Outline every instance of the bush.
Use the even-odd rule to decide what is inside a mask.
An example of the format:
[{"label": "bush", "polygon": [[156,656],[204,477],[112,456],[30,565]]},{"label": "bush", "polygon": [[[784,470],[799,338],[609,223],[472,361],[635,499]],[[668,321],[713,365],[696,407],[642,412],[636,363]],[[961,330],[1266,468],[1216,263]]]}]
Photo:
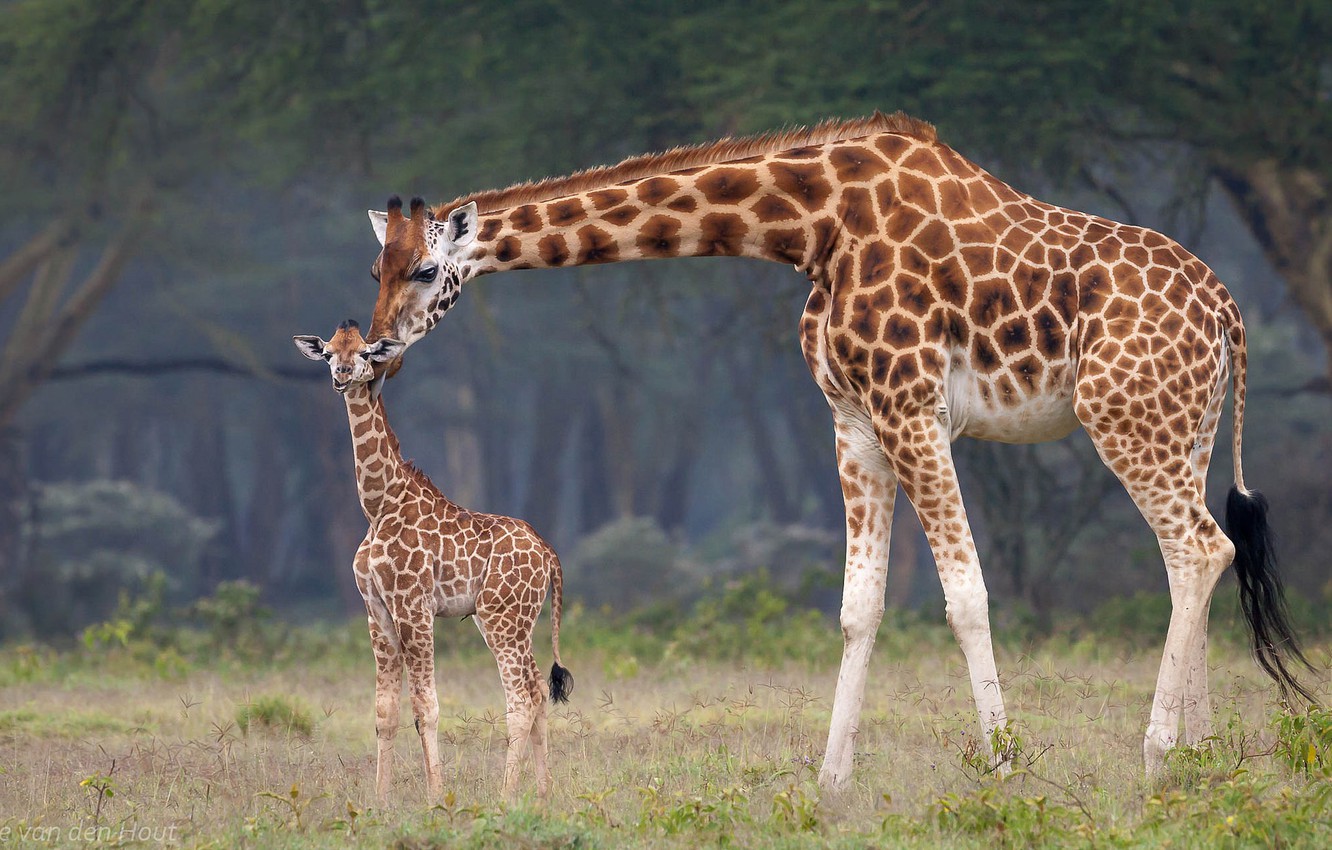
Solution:
[{"label": "bush", "polygon": [[294,734],[306,737],[313,735],[315,725],[310,713],[307,709],[281,696],[272,695],[259,697],[237,707],[235,718],[236,723],[243,733],[248,734],[252,725],[289,735]]},{"label": "bush", "polygon": [[568,561],[565,588],[570,597],[583,600],[592,609],[605,608],[625,612],[643,605],[682,598],[690,587],[696,584],[685,567],[683,553],[651,518],[619,519],[584,538]]},{"label": "bush", "polygon": [[46,484],[36,487],[35,521],[23,533],[33,554],[33,573],[43,576],[40,586],[20,587],[16,595],[20,608],[29,612],[32,628],[40,634],[64,633],[109,616],[121,590],[143,585],[154,574],[170,575],[179,589],[190,592],[206,549],[219,530],[218,523],[194,516],[171,497],[128,482],[103,480],[76,484]]}]

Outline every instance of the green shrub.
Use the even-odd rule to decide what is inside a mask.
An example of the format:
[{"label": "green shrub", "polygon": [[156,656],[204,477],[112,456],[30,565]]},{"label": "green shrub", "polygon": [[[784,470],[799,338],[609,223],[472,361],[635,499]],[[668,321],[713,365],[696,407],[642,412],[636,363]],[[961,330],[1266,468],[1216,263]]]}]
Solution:
[{"label": "green shrub", "polygon": [[977,836],[997,847],[1035,847],[1050,844],[1067,844],[1070,832],[1085,833],[1090,825],[1079,810],[1051,802],[1045,795],[1027,796],[1007,793],[1000,785],[988,784],[969,794],[949,794],[937,799],[934,805],[934,818],[941,829]]},{"label": "green shrub", "polygon": [[1294,772],[1310,776],[1332,777],[1332,710],[1310,706],[1302,715],[1282,711],[1275,716],[1273,723],[1277,736],[1275,747],[1275,756]]},{"label": "green shrub", "polygon": [[235,718],[236,723],[243,733],[247,734],[252,726],[262,727],[272,731],[309,737],[313,734],[315,725],[311,715],[307,709],[284,697],[275,695],[259,697],[237,707]]}]

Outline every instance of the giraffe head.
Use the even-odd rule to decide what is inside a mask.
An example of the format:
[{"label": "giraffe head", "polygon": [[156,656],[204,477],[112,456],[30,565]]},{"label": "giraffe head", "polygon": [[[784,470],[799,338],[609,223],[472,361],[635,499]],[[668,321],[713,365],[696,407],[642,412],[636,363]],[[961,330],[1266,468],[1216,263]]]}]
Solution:
[{"label": "giraffe head", "polygon": [[402,341],[404,349],[426,334],[457,300],[462,282],[460,264],[474,247],[478,216],[475,202],[453,209],[443,220],[434,219],[421,198],[412,198],[409,217],[402,215],[402,201],[396,196],[389,199],[386,212],[368,211],[371,222],[382,249],[370,272],[380,285],[370,336],[372,340],[387,337]]},{"label": "giraffe head", "polygon": [[361,337],[358,322],[348,319],[340,324],[332,338],[327,342],[314,335],[299,335],[292,337],[299,351],[311,360],[324,360],[329,364],[334,390],[344,394],[350,386],[372,381],[375,377],[375,364],[394,360],[399,357],[406,346],[399,340],[383,338],[369,344]]}]

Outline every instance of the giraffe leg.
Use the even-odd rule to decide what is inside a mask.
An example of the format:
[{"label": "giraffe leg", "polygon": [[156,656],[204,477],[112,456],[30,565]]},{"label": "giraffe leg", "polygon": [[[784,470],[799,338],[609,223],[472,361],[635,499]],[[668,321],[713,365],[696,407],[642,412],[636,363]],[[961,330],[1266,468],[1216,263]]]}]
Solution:
[{"label": "giraffe leg", "polygon": [[[1125,428],[1126,404],[1106,404],[1095,397],[1095,384],[1108,367],[1089,356],[1079,379],[1076,410],[1105,464],[1117,475],[1157,538],[1167,571],[1172,610],[1150,717],[1143,745],[1145,770],[1150,778],[1163,771],[1166,752],[1177,743],[1181,716],[1190,720],[1188,739],[1197,741],[1210,732],[1210,704],[1206,689],[1206,641],[1207,611],[1217,579],[1234,558],[1234,547],[1207,510],[1200,485],[1215,428],[1211,387],[1191,388],[1186,382],[1173,382],[1167,395],[1158,384],[1135,396],[1136,418]],[[1160,375],[1163,383],[1172,376]]]},{"label": "giraffe leg", "polygon": [[[1207,653],[1207,632],[1211,593],[1201,607],[1201,621],[1195,641],[1187,654],[1186,695],[1184,710],[1185,742],[1195,747],[1213,734],[1213,725],[1208,680]],[[1227,356],[1218,359],[1218,371],[1216,384],[1199,427],[1197,436],[1190,452],[1190,464],[1195,488],[1200,498],[1205,499],[1207,473],[1214,443],[1229,383],[1229,365]]]},{"label": "giraffe leg", "polygon": [[[502,790],[505,800],[516,798],[519,780],[520,764],[537,725],[538,708],[544,708],[544,695],[540,688],[540,675],[532,655],[530,642],[508,638],[492,639],[493,648],[505,693],[506,707],[507,748]],[[538,775],[538,792],[544,795],[548,777]],[[543,698],[539,706],[536,698],[539,694]],[[544,751],[540,760],[544,769]]]},{"label": "giraffe leg", "polygon": [[[549,790],[549,773],[547,764],[548,746],[548,737],[547,730],[548,724],[547,711],[549,703],[542,693],[539,699],[534,694],[534,716],[530,733],[539,799],[547,798]],[[539,678],[533,683],[538,690],[544,690]]]},{"label": "giraffe leg", "polygon": [[1186,696],[1184,708],[1185,743],[1195,747],[1213,735],[1210,695],[1208,685],[1207,644],[1208,617],[1211,600],[1211,592],[1201,606],[1200,620],[1193,644],[1187,652],[1186,686]]},{"label": "giraffe leg", "polygon": [[1172,611],[1148,727],[1144,740],[1144,764],[1149,777],[1159,774],[1163,768],[1166,753],[1177,741],[1181,714],[1192,715],[1196,726],[1208,705],[1198,705],[1196,699],[1198,677],[1206,677],[1205,659],[1198,650],[1205,652],[1207,610],[1216,581],[1233,559],[1234,547],[1211,518],[1201,500],[1185,509],[1194,529],[1181,528],[1177,517],[1163,517],[1156,508],[1134,496],[1155,532],[1166,563],[1172,606]]},{"label": "giraffe leg", "polygon": [[835,692],[828,741],[819,777],[820,786],[829,790],[844,787],[850,778],[870,655],[882,617],[893,511],[897,484],[867,416],[860,411],[833,404],[838,462],[846,510],[847,552],[840,618],[844,640],[844,650]]},{"label": "giraffe leg", "polygon": [[[494,579],[478,594],[476,615],[487,643],[495,657],[505,695],[506,709],[507,747],[502,793],[506,801],[516,798],[522,758],[530,741],[540,751],[534,753],[539,795],[545,796],[549,782],[546,772],[545,708],[546,692],[533,654],[532,635],[544,594],[520,599]],[[492,566],[491,577],[514,574],[520,571],[501,562]]]},{"label": "giraffe leg", "polygon": [[382,627],[372,612],[369,616],[369,628],[376,664],[375,724],[377,743],[376,785],[378,798],[381,805],[388,804],[392,777],[394,742],[400,720],[399,705],[403,676],[403,660],[396,636],[389,633]]},{"label": "giraffe leg", "polygon": [[[952,458],[949,433],[931,410],[880,427],[886,451],[921,522],[935,560],[945,598],[947,620],[965,656],[981,729],[987,748],[992,747],[994,731],[1006,724],[1006,713],[993,651],[988,608],[988,597]],[[1000,773],[1007,772],[1007,763],[997,763]],[[992,758],[1002,756],[991,749]]]},{"label": "giraffe leg", "polygon": [[439,707],[434,668],[433,619],[429,612],[416,614],[414,623],[399,618],[398,622],[406,664],[415,726],[421,741],[427,781],[428,799],[432,804],[442,802],[444,796],[441,759],[438,740]]}]

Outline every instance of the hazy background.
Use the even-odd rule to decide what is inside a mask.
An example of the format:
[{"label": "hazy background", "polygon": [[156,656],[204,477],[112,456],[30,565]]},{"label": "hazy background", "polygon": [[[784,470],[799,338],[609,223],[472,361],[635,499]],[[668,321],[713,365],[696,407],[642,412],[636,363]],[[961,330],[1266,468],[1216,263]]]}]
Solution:
[{"label": "hazy background", "polygon": [[[1245,478],[1270,497],[1295,607],[1326,619],[1332,528],[1332,359],[1332,6],[1326,3],[934,2],[510,2],[504,3],[23,0],[0,5],[0,637],[68,638],[115,609],[119,593],[162,571],[177,605],[243,578],[285,617],[343,616],[360,608],[348,565],[366,526],[356,500],[346,415],[323,367],[299,358],[291,334],[328,334],[345,317],[368,322],[377,290],[367,271],[379,248],[363,212],[395,193],[439,202],[467,191],[557,174],[679,144],[897,108],[937,124],[942,139],[1011,183],[1043,198],[1167,231],[1211,265],[1239,300],[1249,329],[1251,360]],[[809,285],[786,266],[723,258],[494,275],[467,287],[463,299],[385,391],[389,415],[406,451],[455,502],[529,519],[565,557],[570,594],[617,611],[697,597],[719,581],[761,568],[790,597],[835,611],[842,559],[842,514],[827,407],[800,358],[795,328]],[[1080,432],[1057,444],[1022,448],[962,441],[956,448],[997,619],[1049,628],[1061,612],[1087,612],[1166,587],[1155,540]],[[888,587],[893,606],[942,606],[928,551],[903,499]],[[1223,422],[1209,490],[1214,504],[1230,482],[1229,419]]]}]

